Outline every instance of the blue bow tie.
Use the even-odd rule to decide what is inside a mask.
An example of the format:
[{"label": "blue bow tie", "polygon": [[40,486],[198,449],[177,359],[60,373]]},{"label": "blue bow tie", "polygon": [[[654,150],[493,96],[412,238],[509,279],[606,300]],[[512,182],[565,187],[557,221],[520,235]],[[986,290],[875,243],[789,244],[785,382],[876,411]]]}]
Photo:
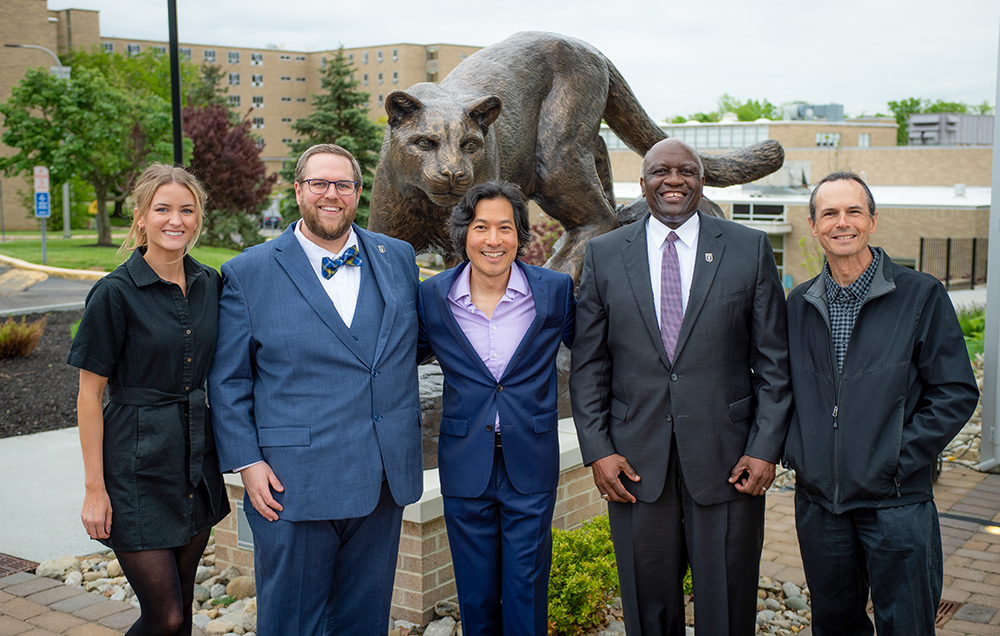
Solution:
[{"label": "blue bow tie", "polygon": [[325,279],[330,279],[342,265],[360,267],[362,264],[362,260],[359,255],[359,252],[356,246],[352,246],[346,250],[342,256],[337,258],[325,257],[322,258],[322,272]]}]

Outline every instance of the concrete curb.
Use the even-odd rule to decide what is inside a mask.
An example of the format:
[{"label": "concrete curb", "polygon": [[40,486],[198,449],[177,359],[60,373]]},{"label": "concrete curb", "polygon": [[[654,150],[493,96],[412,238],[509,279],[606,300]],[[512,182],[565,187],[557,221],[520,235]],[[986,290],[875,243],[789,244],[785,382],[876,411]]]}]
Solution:
[{"label": "concrete curb", "polygon": [[106,276],[109,272],[101,272],[90,270],[82,270],[58,268],[45,265],[40,265],[0,254],[0,264],[15,268],[42,272],[52,276],[73,280],[96,281]]}]

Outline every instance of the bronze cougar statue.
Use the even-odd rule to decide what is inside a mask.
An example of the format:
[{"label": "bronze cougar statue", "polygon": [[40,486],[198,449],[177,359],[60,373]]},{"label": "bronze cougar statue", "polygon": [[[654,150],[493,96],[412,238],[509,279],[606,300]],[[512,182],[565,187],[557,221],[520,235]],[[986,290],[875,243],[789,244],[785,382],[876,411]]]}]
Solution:
[{"label": "bronze cougar statue", "polygon": [[[477,52],[461,63],[439,84],[423,83],[389,93],[385,102],[388,119],[371,198],[369,229],[411,242],[418,253],[431,251],[454,258],[446,223],[452,207],[473,184],[499,177],[515,183],[566,231],[546,267],[569,273],[578,281],[586,241],[635,218],[644,201],[616,212],[608,153],[599,133],[602,120],[633,150],[643,156],[652,145],[666,137],[638,103],[630,88],[612,63],[591,45],[570,37],[544,32],[521,32]],[[781,166],[784,154],[779,144],[771,140],[727,154],[702,154],[707,185],[722,186],[744,183],[766,176]],[[702,209],[718,211],[718,207],[706,199]]]}]

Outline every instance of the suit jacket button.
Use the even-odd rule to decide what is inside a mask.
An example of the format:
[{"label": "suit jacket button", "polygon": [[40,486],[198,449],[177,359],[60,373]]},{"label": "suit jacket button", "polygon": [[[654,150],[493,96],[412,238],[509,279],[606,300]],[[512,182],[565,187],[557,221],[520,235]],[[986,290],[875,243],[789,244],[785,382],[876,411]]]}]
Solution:
[{"label": "suit jacket button", "polygon": [[490,431],[491,431],[495,428],[493,426],[487,425],[485,426],[485,430]]},{"label": "suit jacket button", "polygon": [[667,422],[672,422],[672,416],[668,414],[665,419],[666,419]]},{"label": "suit jacket button", "polygon": [[673,373],[670,376],[671,381],[677,381],[678,377],[677,374]]},{"label": "suit jacket button", "polygon": [[381,416],[378,414],[376,414],[374,415],[374,419],[377,423],[378,422],[381,420]]},{"label": "suit jacket button", "polygon": [[500,392],[503,390],[503,386],[502,385],[498,385],[497,387],[497,391]]}]

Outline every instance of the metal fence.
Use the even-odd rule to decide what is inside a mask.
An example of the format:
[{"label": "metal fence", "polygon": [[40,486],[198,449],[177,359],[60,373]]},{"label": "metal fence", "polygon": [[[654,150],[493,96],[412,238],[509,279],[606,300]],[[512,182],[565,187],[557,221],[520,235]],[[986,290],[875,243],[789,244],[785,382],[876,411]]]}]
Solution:
[{"label": "metal fence", "polygon": [[921,238],[920,251],[919,270],[930,274],[941,280],[947,289],[974,289],[977,285],[981,286],[986,285],[988,244],[988,238],[971,238],[963,239],[945,238],[939,239]]}]

